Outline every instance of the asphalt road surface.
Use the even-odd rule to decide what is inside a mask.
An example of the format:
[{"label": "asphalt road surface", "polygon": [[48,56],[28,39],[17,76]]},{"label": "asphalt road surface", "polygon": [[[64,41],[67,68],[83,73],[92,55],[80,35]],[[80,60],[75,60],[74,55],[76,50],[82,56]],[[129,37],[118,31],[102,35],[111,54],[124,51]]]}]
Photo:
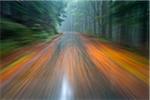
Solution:
[{"label": "asphalt road surface", "polygon": [[149,92],[148,93],[149,83],[149,68],[148,59],[129,51],[123,49],[110,43],[101,42],[93,37],[91,37],[77,33],[64,33],[50,43],[41,48],[36,48],[25,54],[14,61],[2,67],[0,71],[1,76],[0,86],[1,84],[1,100],[148,100]]}]

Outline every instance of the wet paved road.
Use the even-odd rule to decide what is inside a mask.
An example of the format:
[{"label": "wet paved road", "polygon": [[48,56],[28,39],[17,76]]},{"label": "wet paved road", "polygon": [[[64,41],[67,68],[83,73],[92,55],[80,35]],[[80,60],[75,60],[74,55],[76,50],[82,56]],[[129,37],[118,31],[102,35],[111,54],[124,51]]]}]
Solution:
[{"label": "wet paved road", "polygon": [[38,50],[34,50],[23,56],[18,59],[0,70],[1,76],[1,99],[4,100],[134,100],[148,100],[148,79],[149,69],[148,60],[141,56],[137,55],[133,53],[111,45],[112,44],[102,42],[84,35],[80,35],[79,33],[66,33],[61,36],[57,38],[50,43],[42,49]]}]

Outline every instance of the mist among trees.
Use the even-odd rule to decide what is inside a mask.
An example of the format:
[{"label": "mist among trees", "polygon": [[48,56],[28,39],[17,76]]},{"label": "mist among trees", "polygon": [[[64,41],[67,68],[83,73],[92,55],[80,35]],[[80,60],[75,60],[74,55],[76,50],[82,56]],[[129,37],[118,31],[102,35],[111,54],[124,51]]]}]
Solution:
[{"label": "mist among trees", "polygon": [[124,45],[128,47],[133,47],[144,50],[148,50],[148,46],[149,42],[148,37],[149,39],[149,31],[148,33],[149,25],[148,17],[149,13],[149,2],[147,1],[98,1],[100,0],[93,1],[79,0],[75,2],[70,2],[68,5],[67,11],[66,11],[68,16],[60,30],[67,31],[72,31],[84,33],[96,36],[96,37],[101,38],[107,39],[113,42],[118,43]]}]

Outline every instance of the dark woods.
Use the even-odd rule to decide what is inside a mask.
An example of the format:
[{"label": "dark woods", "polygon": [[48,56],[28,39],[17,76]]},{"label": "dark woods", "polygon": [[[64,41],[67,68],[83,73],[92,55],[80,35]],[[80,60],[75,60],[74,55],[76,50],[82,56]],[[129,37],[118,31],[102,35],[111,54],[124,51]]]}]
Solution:
[{"label": "dark woods", "polygon": [[0,26],[1,34],[0,32],[1,40],[0,40],[2,55],[5,55],[7,52],[7,48],[9,52],[10,51],[14,49],[23,45],[35,42],[35,41],[44,40],[58,33],[57,30],[57,26],[59,26],[63,20],[64,14],[64,9],[66,5],[64,2],[60,1],[0,1]]},{"label": "dark woods", "polygon": [[70,11],[70,20],[72,20],[73,21],[63,23],[68,27],[64,30],[73,31],[77,31],[85,33],[88,33],[95,36],[104,38],[120,44],[126,45],[128,47],[135,47],[135,48],[148,51],[149,39],[149,31],[148,33],[149,27],[149,1],[104,1],[100,1],[96,0],[98,1],[83,1],[70,4],[70,5],[69,9],[73,9]]},{"label": "dark woods", "polygon": [[[57,1],[23,1],[1,1],[1,23],[10,23],[10,22],[14,24],[20,24],[31,29],[36,30],[36,29],[42,31],[42,30],[47,31],[52,31],[54,33],[58,32],[56,30],[57,24],[60,24],[62,21],[61,15],[64,14],[64,10],[65,4],[63,2]],[[2,35],[3,37],[3,33],[5,30],[4,31],[2,27]],[[9,36],[10,35],[7,35],[7,39]],[[4,33],[7,34],[7,33],[8,32]],[[6,19],[3,19],[4,18]]]}]

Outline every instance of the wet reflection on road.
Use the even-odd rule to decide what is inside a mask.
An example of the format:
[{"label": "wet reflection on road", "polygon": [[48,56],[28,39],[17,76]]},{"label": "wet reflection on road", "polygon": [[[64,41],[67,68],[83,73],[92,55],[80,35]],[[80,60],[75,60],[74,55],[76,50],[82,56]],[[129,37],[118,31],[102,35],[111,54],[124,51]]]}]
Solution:
[{"label": "wet reflection on road", "polygon": [[73,98],[73,92],[70,85],[68,79],[66,78],[68,77],[64,75],[63,77],[62,86],[60,92],[61,90],[60,95],[61,93],[60,100],[72,100]]}]

